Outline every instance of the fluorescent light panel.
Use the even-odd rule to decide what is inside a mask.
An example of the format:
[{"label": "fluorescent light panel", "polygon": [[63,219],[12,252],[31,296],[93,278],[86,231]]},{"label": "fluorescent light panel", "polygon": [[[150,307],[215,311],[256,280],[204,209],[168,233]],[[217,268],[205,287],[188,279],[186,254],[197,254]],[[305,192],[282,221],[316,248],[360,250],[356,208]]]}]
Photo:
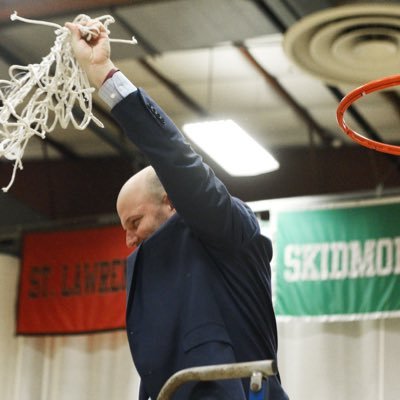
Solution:
[{"label": "fluorescent light panel", "polygon": [[261,146],[237,124],[232,120],[222,120],[218,121],[211,121],[187,124],[183,125],[183,130],[188,137],[211,157],[232,176],[253,176],[273,171],[279,168],[279,164],[269,152]]}]

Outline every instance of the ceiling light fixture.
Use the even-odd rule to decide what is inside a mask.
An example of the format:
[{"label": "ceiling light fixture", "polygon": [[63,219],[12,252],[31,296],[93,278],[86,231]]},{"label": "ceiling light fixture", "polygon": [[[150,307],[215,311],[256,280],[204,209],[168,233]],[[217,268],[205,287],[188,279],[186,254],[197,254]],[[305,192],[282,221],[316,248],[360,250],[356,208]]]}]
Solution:
[{"label": "ceiling light fixture", "polygon": [[183,130],[190,140],[191,140],[209,155],[215,161],[232,176],[252,176],[261,174],[271,172],[279,168],[279,164],[271,154],[261,146],[233,120],[222,120],[218,121],[209,121],[197,123],[185,124]]}]

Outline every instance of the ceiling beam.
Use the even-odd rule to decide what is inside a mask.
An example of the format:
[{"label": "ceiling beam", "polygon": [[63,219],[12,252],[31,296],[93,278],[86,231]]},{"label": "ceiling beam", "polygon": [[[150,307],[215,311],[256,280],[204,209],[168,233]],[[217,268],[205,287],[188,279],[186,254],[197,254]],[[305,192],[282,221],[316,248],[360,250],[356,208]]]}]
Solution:
[{"label": "ceiling beam", "polygon": [[[191,110],[198,115],[202,117],[210,117],[210,113],[182,90],[177,84],[163,74],[158,70],[146,59],[146,58],[142,57],[137,60],[150,74],[161,82],[164,86],[168,88],[173,95],[177,98],[187,107]],[[154,55],[158,53],[157,49],[150,43],[146,39],[143,43],[137,36],[137,34],[133,27],[129,24],[122,18],[118,15],[114,15],[117,22],[125,28],[128,34],[137,38],[141,45],[149,54]]]},{"label": "ceiling beam", "polygon": [[400,118],[400,95],[394,90],[386,90],[379,93],[389,102],[390,102],[393,107],[393,109],[397,114]]},{"label": "ceiling beam", "polygon": [[189,96],[175,83],[171,80],[166,77],[154,67],[144,58],[140,58],[138,61],[144,68],[165,85],[180,101],[197,114],[202,117],[208,117],[211,115],[207,110],[197,103]]},{"label": "ceiling beam", "polygon": [[255,5],[268,20],[272,22],[279,31],[282,32],[286,30],[286,27],[277,14],[262,0],[252,0]]},{"label": "ceiling beam", "polygon": [[139,32],[120,15],[116,11],[113,6],[110,10],[114,18],[118,23],[121,26],[127,31],[128,35],[135,38],[140,45],[140,47],[144,49],[149,55],[156,55],[160,52]]},{"label": "ceiling beam", "polygon": [[338,138],[316,122],[308,111],[303,107],[297,103],[295,99],[291,96],[279,82],[279,81],[264,68],[261,65],[253,56],[247,47],[242,43],[235,43],[235,45],[244,57],[258,72],[265,80],[268,84],[280,97],[285,103],[289,105],[299,118],[311,129],[318,134],[324,145],[331,145]]},{"label": "ceiling beam", "polygon": [[43,0],[39,1],[25,0],[13,0],[12,2],[0,3],[0,22],[5,23],[10,21],[10,15],[16,10],[20,16],[28,18],[39,17],[43,18],[48,17],[75,12],[79,14],[92,10],[117,6],[128,6],[137,5],[145,3],[156,2],[149,0],[75,0]]}]

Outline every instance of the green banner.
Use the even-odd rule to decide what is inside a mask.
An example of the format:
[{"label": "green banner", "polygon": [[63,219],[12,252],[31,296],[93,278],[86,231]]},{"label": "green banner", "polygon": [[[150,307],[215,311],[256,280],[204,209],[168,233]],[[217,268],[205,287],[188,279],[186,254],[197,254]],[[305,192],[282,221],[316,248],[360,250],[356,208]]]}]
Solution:
[{"label": "green banner", "polygon": [[276,263],[275,309],[278,317],[308,317],[329,320],[347,320],[378,317],[400,316],[400,203],[365,205],[355,207],[281,212],[277,212],[276,239],[277,258]]}]

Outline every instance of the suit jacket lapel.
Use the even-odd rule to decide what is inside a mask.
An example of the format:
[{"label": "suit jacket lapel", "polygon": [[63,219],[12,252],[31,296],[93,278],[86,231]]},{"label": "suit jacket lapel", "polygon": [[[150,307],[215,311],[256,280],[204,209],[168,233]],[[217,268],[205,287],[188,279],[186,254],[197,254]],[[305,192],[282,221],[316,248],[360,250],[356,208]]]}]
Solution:
[{"label": "suit jacket lapel", "polygon": [[141,246],[141,243],[134,252],[130,255],[129,256],[127,261],[126,282],[126,287],[127,305],[129,305],[129,300],[131,296],[133,299],[134,287],[135,286],[133,283],[134,277],[135,266],[137,258],[137,256],[140,250]]}]

